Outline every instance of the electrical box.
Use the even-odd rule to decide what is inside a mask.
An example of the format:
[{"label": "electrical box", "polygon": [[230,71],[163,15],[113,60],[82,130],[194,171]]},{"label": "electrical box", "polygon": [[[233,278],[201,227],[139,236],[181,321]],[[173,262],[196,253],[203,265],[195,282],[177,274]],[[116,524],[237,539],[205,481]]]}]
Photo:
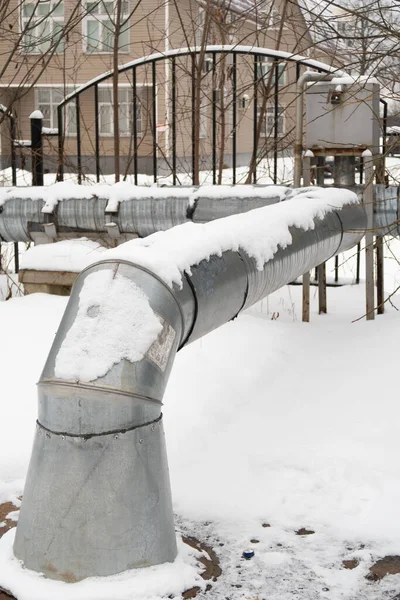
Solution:
[{"label": "electrical box", "polygon": [[359,154],[368,147],[374,155],[379,153],[380,128],[379,111],[380,88],[378,83],[369,81],[356,82],[350,77],[345,77],[326,82],[311,83],[306,90],[306,148],[317,154]]}]

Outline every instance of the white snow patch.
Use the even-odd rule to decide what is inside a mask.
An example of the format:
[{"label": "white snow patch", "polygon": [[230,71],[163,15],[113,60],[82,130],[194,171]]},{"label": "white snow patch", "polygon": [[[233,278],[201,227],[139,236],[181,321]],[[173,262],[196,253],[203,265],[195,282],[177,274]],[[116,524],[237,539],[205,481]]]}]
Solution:
[{"label": "white snow patch", "polygon": [[108,269],[92,273],[87,276],[79,297],[79,307],[76,319],[67,334],[56,357],[55,368],[55,376],[64,379],[78,381],[91,381],[105,375],[113,365],[124,359],[134,362],[141,360],[162,329],[162,325],[150,306],[147,296],[134,282]]},{"label": "white snow patch", "polygon": [[42,134],[45,135],[57,135],[58,133],[58,128],[42,127]]},{"label": "white snow patch", "polygon": [[36,110],[31,113],[29,118],[32,119],[44,119],[44,117],[43,113],[39,110]]},{"label": "white snow patch", "polygon": [[107,250],[97,242],[83,238],[73,240],[66,240],[55,243],[39,245],[33,247],[23,254],[20,261],[20,268],[27,270],[39,270],[62,271],[79,272],[93,262],[93,255],[97,260],[101,260],[101,255]]},{"label": "white snow patch", "polygon": [[19,514],[20,514],[19,510],[17,511],[13,511],[7,514],[7,520],[10,520],[14,522],[17,522],[19,518]]},{"label": "white snow patch", "polygon": [[31,140],[26,140],[21,139],[17,140],[14,140],[13,142],[15,147],[30,147],[31,145]]},{"label": "white snow patch", "polygon": [[12,547],[15,535],[15,530],[11,530],[0,539],[0,563],[1,585],[21,600],[84,600],[161,600],[170,597],[180,597],[184,591],[196,586],[205,589],[205,583],[199,573],[202,569],[197,560],[199,552],[189,547],[178,537],[178,555],[173,563],[166,563],[156,566],[126,571],[113,576],[88,578],[76,583],[68,583],[46,579],[39,573],[24,568],[20,561],[14,556]]},{"label": "white snow patch", "polygon": [[271,552],[260,553],[260,556],[264,563],[269,567],[279,566],[285,564],[291,560],[291,555],[286,552],[281,552],[273,551]]}]

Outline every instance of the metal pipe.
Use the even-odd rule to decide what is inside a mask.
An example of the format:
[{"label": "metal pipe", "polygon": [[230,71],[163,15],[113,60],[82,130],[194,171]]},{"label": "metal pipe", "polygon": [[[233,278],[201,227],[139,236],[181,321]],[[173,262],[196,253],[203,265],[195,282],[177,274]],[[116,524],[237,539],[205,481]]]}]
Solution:
[{"label": "metal pipe", "polygon": [[307,71],[298,78],[296,85],[296,115],[295,134],[294,157],[294,187],[300,187],[301,183],[302,158],[303,146],[304,114],[304,90],[307,83],[312,82],[325,81],[333,79],[335,75],[324,73],[318,73]]},{"label": "metal pipe", "polygon": [[[182,287],[170,288],[153,273],[143,267],[120,260],[98,262],[82,272],[77,280],[39,382],[39,411],[35,440],[14,545],[15,555],[30,569],[44,573],[48,578],[75,581],[91,576],[103,576],[129,569],[175,560],[176,546],[167,463],[162,425],[161,404],[176,350],[222,325],[270,293],[338,253],[352,247],[364,234],[367,221],[363,205],[350,205],[316,220],[314,230],[291,229],[292,244],[281,250],[259,270],[254,259],[243,250],[214,255],[191,267],[191,274],[183,278]],[[60,375],[57,369],[57,358],[74,323],[82,323],[76,317],[91,319],[102,313],[108,288],[99,288],[99,297],[83,308],[81,302],[94,276],[110,283],[118,278],[142,291],[163,329],[142,359],[135,362],[122,359],[97,378],[83,383]],[[90,339],[95,353],[98,346]],[[121,308],[113,302],[113,311]]]},{"label": "metal pipe", "polygon": [[[115,218],[121,235],[120,242],[135,236],[142,237],[190,221],[203,223],[279,202],[282,197],[282,185],[278,188],[275,196],[271,194],[272,186],[245,186],[253,191],[245,197],[241,197],[237,187],[232,187],[232,194],[217,198],[205,188],[201,195],[202,188],[192,187],[186,188],[187,194],[182,193],[183,187],[158,188],[153,198],[148,188],[136,188],[132,186],[132,200],[120,201]],[[94,197],[65,199],[57,205],[50,216],[56,227],[56,235],[51,241],[86,236],[98,238],[107,235],[107,223],[111,220],[106,210],[108,199],[97,193],[94,187]],[[7,201],[8,190],[5,195],[6,202],[0,206],[0,240],[8,242],[36,242],[47,241],[42,210],[45,204],[46,188],[43,188],[43,199],[32,200],[27,197],[13,197]],[[374,184],[374,230],[381,235],[389,234],[395,237],[400,237],[399,187],[395,186],[386,187],[382,184]],[[286,199],[298,192],[287,187]],[[361,190],[353,188],[359,195]]]},{"label": "metal pipe", "polygon": [[336,155],[334,158],[334,185],[340,187],[350,187],[355,185],[355,156]]},{"label": "metal pipe", "polygon": [[[132,185],[132,199],[119,203],[114,216],[121,234],[120,241],[125,241],[130,237],[143,237],[160,230],[165,230],[188,221],[205,222],[278,202],[282,196],[282,187],[277,188],[275,196],[271,191],[275,188],[269,186],[246,186],[247,194],[243,199],[232,185],[232,194],[222,199],[217,197],[206,189],[190,187],[184,188],[180,187],[162,188],[156,190],[153,195],[150,188],[136,188]],[[56,227],[56,235],[51,241],[85,236],[98,238],[107,235],[110,218],[107,211],[108,199],[102,195],[100,186],[100,194],[88,188],[88,197],[66,199],[56,205],[52,213],[44,215],[42,211],[45,204],[46,188],[43,188],[43,199],[32,200],[25,194],[15,198],[7,199],[0,208],[0,239],[4,241],[40,242],[47,241],[44,225],[44,216],[49,217]],[[289,187],[286,196],[294,192]]]}]

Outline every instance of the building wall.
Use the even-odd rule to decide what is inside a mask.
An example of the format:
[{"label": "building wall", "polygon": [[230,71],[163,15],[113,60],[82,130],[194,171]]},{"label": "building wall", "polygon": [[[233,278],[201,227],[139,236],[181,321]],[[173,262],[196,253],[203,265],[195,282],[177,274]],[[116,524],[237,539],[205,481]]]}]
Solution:
[{"label": "building wall", "polygon": [[[64,52],[53,56],[43,68],[43,57],[37,54],[15,53],[1,79],[0,102],[11,107],[18,119],[18,139],[29,139],[30,132],[29,114],[37,107],[38,97],[37,87],[56,87],[68,93],[75,87],[112,68],[112,53],[95,54],[86,52],[82,43],[83,21],[74,10],[77,4],[75,0],[65,0],[65,22],[72,18],[76,21],[68,34]],[[201,41],[201,4],[193,0],[166,3],[161,0],[145,0],[138,8],[131,20],[129,48],[119,54],[119,64],[159,51],[182,47]],[[296,5],[281,2],[280,11],[285,10],[284,27],[278,21],[262,27],[253,20],[235,13],[222,19],[215,11],[212,15],[208,43],[231,43],[251,46],[255,45],[302,54],[311,44],[304,21]],[[213,89],[218,93],[216,136],[218,150],[216,159],[218,165],[229,165],[232,161],[232,140],[229,123],[232,119],[232,58],[227,56],[223,65],[218,57],[216,71],[207,72],[200,68],[201,130],[199,149],[201,166],[210,167],[212,160],[212,117]],[[191,57],[176,60],[176,89],[177,107],[176,146],[179,167],[191,170],[192,141]],[[238,162],[248,161],[253,147],[253,102],[254,94],[253,71],[253,57],[237,57],[237,142]],[[157,151],[159,163],[166,166],[172,162],[172,118],[171,61],[162,61],[157,64]],[[140,170],[151,171],[153,150],[152,85],[151,68],[137,68],[137,81],[144,91],[142,115],[142,133],[138,141],[138,149]],[[296,67],[294,63],[288,63],[283,83],[279,87],[279,106],[285,108],[284,131],[278,135],[279,152],[291,147],[293,139]],[[81,146],[84,168],[87,172],[94,170],[95,132],[94,91],[90,89],[81,96]],[[100,155],[102,171],[113,172],[114,141],[112,134],[100,136]],[[5,25],[12,33],[10,40],[0,39],[0,51],[6,56],[18,31],[18,9],[6,19]],[[52,171],[57,167],[57,138],[51,137],[45,141],[46,168]],[[67,132],[64,148],[68,166],[75,167],[77,142],[76,135]],[[132,160],[132,140],[130,136],[120,135],[120,153],[126,164]],[[273,134],[260,137],[259,147],[270,153],[273,145]],[[123,88],[131,86],[132,72],[119,78]],[[259,99],[272,92],[262,84],[258,86]],[[7,133],[2,126],[2,148],[7,148]],[[22,150],[17,152],[21,158],[30,154]],[[195,116],[199,119],[199,106],[195,104]],[[225,119],[225,132],[222,137],[222,123]],[[266,106],[272,105],[272,96]]]}]

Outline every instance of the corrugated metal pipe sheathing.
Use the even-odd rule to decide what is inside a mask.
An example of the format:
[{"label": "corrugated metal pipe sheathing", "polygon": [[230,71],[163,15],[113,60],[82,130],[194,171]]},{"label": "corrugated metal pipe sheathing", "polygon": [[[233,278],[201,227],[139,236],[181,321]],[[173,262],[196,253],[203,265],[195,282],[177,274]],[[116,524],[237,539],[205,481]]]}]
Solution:
[{"label": "corrugated metal pipe sheathing", "polygon": [[[235,317],[243,310],[308,270],[358,243],[366,230],[366,217],[363,205],[352,205],[328,214],[321,220],[316,220],[313,230],[292,229],[293,244],[279,251],[258,271],[254,260],[243,251],[229,251],[193,266],[190,275],[184,275],[182,286],[170,288],[153,273],[138,265],[118,260],[100,262],[84,270],[77,280],[39,382],[39,412],[35,440],[14,545],[15,555],[30,569],[41,572],[48,578],[75,581],[91,576],[104,576],[130,569],[174,560],[177,552],[161,411],[162,398],[177,350]],[[84,383],[56,377],[57,356],[78,317],[81,295],[89,278],[99,274],[131,282],[144,293],[163,328],[141,360],[134,362],[124,359],[112,366],[105,375]],[[87,312],[94,317],[102,307],[90,305]],[[105,333],[104,348],[112,346]]]}]

